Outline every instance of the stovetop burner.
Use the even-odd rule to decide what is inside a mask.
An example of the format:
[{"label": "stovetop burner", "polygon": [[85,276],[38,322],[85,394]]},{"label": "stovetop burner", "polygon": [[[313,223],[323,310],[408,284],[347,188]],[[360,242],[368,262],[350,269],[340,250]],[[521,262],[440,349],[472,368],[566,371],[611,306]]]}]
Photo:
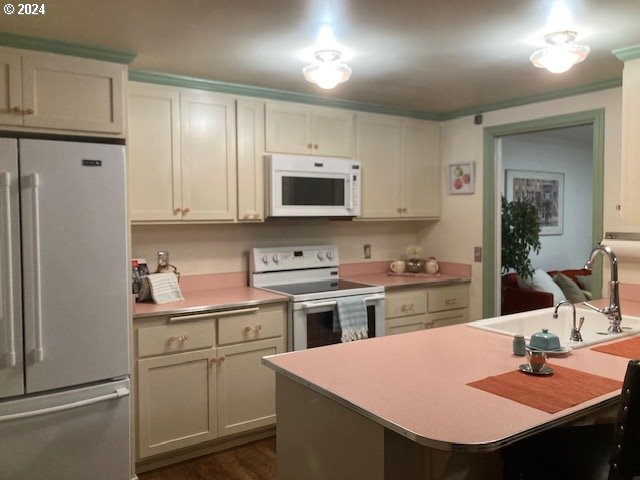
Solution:
[{"label": "stovetop burner", "polygon": [[276,285],[268,287],[271,290],[294,296],[299,295],[318,293],[343,291],[364,288],[369,288],[372,286],[340,279],[334,279],[325,281],[309,282],[281,285]]}]

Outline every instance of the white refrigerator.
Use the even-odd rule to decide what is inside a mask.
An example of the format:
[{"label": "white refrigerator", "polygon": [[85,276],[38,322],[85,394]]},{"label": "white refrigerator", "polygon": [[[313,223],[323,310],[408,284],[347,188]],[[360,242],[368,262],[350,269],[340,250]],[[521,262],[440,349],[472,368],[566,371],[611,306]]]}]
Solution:
[{"label": "white refrigerator", "polygon": [[129,270],[128,260],[124,145],[30,139],[0,138],[0,480],[68,480],[72,479],[125,480],[131,479],[129,397]]}]

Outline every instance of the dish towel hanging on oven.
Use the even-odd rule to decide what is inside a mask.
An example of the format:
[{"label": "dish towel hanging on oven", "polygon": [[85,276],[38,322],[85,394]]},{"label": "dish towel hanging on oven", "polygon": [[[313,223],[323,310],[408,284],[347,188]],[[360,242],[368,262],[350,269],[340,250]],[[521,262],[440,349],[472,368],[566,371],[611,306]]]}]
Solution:
[{"label": "dish towel hanging on oven", "polygon": [[337,302],[338,318],[342,332],[341,340],[343,343],[368,338],[367,312],[364,298],[356,296],[352,297],[341,297],[337,298]]}]

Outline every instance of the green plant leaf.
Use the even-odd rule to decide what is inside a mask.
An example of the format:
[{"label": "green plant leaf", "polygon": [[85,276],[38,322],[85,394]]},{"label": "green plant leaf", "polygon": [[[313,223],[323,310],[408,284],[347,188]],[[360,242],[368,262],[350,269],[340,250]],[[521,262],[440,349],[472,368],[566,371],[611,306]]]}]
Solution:
[{"label": "green plant leaf", "polygon": [[541,247],[539,237],[541,229],[537,209],[531,200],[507,202],[506,198],[502,195],[501,199],[502,223],[502,232],[501,267],[503,275],[513,269],[524,279],[532,278],[534,270],[529,256],[532,251],[538,253]]}]

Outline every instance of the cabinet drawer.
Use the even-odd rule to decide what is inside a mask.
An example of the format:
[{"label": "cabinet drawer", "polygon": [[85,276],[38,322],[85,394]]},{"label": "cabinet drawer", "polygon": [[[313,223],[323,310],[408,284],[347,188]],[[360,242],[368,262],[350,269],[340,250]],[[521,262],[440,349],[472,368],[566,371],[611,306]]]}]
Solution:
[{"label": "cabinet drawer", "polygon": [[427,315],[427,319],[425,323],[425,328],[436,328],[468,322],[468,309],[466,308],[444,311]]},{"label": "cabinet drawer", "polygon": [[137,338],[138,356],[140,357],[200,349],[209,348],[215,345],[215,321],[200,321],[198,322],[170,325],[166,325],[143,328],[139,328]]},{"label": "cabinet drawer", "polygon": [[457,287],[434,288],[427,290],[428,304],[428,312],[435,312],[468,307],[468,286],[459,286]]},{"label": "cabinet drawer", "polygon": [[409,316],[386,320],[385,325],[386,330],[385,335],[391,335],[421,330],[425,329],[425,323],[427,320],[427,315],[423,314],[421,315]]},{"label": "cabinet drawer", "polygon": [[283,306],[275,307],[262,307],[251,312],[234,314],[222,317],[218,319],[218,344],[221,345],[262,339],[283,336],[284,332],[285,316],[285,311]]},{"label": "cabinet drawer", "polygon": [[422,314],[427,312],[427,296],[424,289],[417,290],[413,290],[387,293],[385,302],[386,308],[386,318],[391,318],[409,316]]}]

